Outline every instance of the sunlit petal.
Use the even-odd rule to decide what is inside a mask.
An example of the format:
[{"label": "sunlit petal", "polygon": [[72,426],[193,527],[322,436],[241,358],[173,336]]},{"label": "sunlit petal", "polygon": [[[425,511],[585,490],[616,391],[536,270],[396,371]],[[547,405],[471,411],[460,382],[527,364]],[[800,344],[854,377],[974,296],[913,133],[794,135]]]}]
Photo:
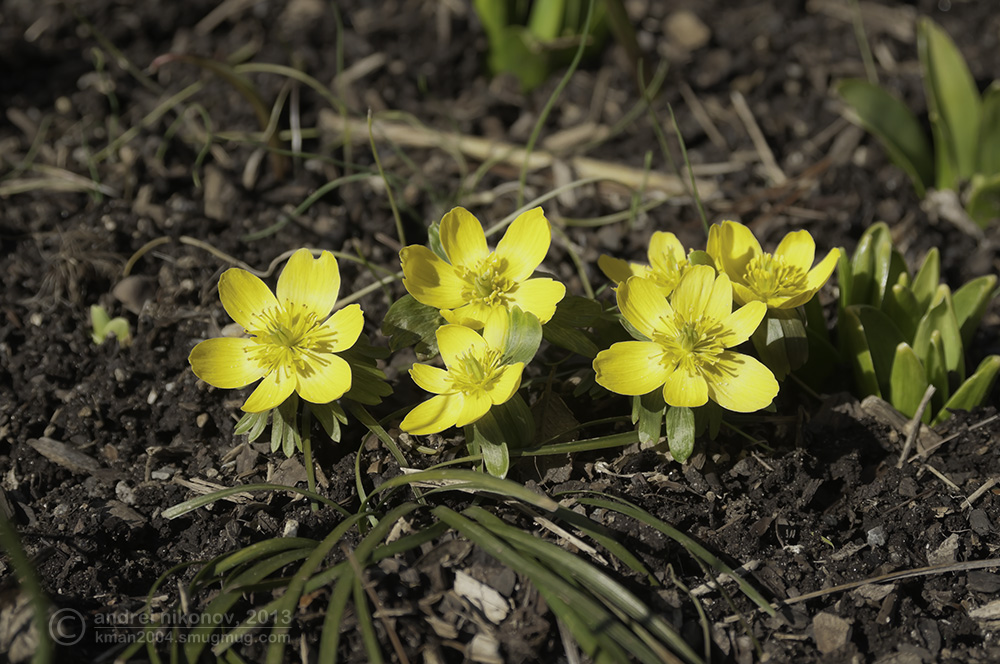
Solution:
[{"label": "sunlit petal", "polygon": [[673,310],[657,285],[651,280],[636,277],[632,277],[619,287],[617,293],[617,302],[622,315],[641,333],[648,338],[652,338],[655,331],[662,331],[665,321],[673,317]]},{"label": "sunlit petal", "polygon": [[455,391],[449,372],[443,369],[423,364],[413,364],[409,371],[410,376],[418,386],[427,391],[436,394],[440,394],[451,393]]},{"label": "sunlit petal", "polygon": [[840,252],[839,248],[834,248],[826,255],[822,261],[807,272],[807,288],[814,293],[822,287],[830,277],[839,260]]},{"label": "sunlit petal", "polygon": [[564,298],[566,290],[565,286],[560,282],[547,278],[537,278],[527,280],[520,284],[510,297],[510,304],[519,306],[523,311],[534,314],[542,324],[548,322],[554,314],[558,303]]},{"label": "sunlit petal", "polygon": [[331,353],[314,357],[311,362],[299,368],[297,392],[304,400],[314,403],[328,403],[343,396],[352,386],[352,371],[347,361]]},{"label": "sunlit petal", "polygon": [[668,367],[664,363],[664,351],[659,344],[652,342],[627,341],[613,344],[610,348],[599,352],[593,363],[597,383],[609,390],[618,394],[629,395],[640,395],[648,393],[662,385],[668,374]]},{"label": "sunlit petal", "polygon": [[679,365],[676,370],[668,375],[663,385],[663,396],[666,403],[671,406],[682,407],[695,407],[703,405],[708,401],[709,393],[708,386],[704,377],[696,370]]},{"label": "sunlit petal", "polygon": [[[606,255],[602,254],[598,259],[598,267],[609,279],[617,284],[622,283],[630,277],[635,275],[642,276],[646,276],[645,274],[639,275],[636,269],[644,267],[636,264],[632,264],[624,260]],[[641,270],[645,273],[649,270]]]},{"label": "sunlit petal", "polygon": [[697,265],[691,267],[680,282],[674,292],[671,302],[675,311],[687,320],[694,320],[702,315],[711,299],[716,283],[716,272],[711,266]]},{"label": "sunlit petal", "polygon": [[774,255],[782,259],[786,265],[799,268],[803,272],[807,272],[812,266],[815,254],[815,242],[807,230],[801,230],[787,233],[775,251]]},{"label": "sunlit petal", "polygon": [[268,327],[268,319],[262,318],[262,314],[269,313],[273,315],[279,308],[278,300],[264,282],[253,274],[238,268],[231,268],[222,274],[219,281],[219,295],[224,308],[231,318],[249,332],[255,332]]},{"label": "sunlit petal", "polygon": [[440,237],[442,246],[451,264],[459,268],[476,269],[489,253],[485,236],[481,223],[467,210],[461,207],[456,207],[446,214],[440,222]]},{"label": "sunlit petal", "polygon": [[486,386],[486,392],[490,399],[493,405],[498,405],[504,403],[514,396],[521,383],[522,375],[524,364],[519,362],[502,367],[499,374],[492,383]]},{"label": "sunlit petal", "polygon": [[513,221],[498,244],[495,253],[503,276],[518,282],[528,279],[546,256],[551,242],[551,229],[542,209],[538,207],[524,212]]},{"label": "sunlit petal", "polygon": [[466,285],[456,268],[443,260],[426,247],[418,245],[405,247],[400,253],[401,264],[404,276],[403,283],[408,292],[419,302],[440,309],[455,309],[465,304],[466,299],[462,294]]},{"label": "sunlit petal", "polygon": [[402,430],[414,435],[424,435],[440,432],[455,425],[464,405],[465,398],[462,394],[438,395],[418,405],[406,415],[400,425]]},{"label": "sunlit petal", "polygon": [[760,324],[767,311],[767,307],[763,302],[753,301],[739,308],[723,320],[724,334],[718,339],[726,348],[736,346],[747,341]]},{"label": "sunlit petal", "polygon": [[480,357],[487,351],[487,343],[479,333],[467,327],[460,325],[449,324],[440,327],[436,332],[436,337],[440,354],[446,366],[450,368],[458,364],[462,356],[471,354],[475,357]]},{"label": "sunlit petal", "polygon": [[314,259],[311,252],[304,248],[296,251],[289,259],[279,277],[277,284],[277,297],[289,313],[298,314],[303,311],[311,312],[318,320],[326,319],[337,300],[340,286],[340,276],[336,258],[329,251],[323,251],[318,259]]},{"label": "sunlit petal", "polygon": [[482,335],[488,346],[495,349],[502,349],[506,347],[508,333],[510,326],[510,317],[506,309],[498,308],[485,320]]},{"label": "sunlit petal", "polygon": [[466,394],[463,406],[456,420],[455,425],[459,427],[463,427],[480,419],[488,412],[492,404],[491,400],[483,390],[474,390]]},{"label": "sunlit petal", "polygon": [[282,367],[267,374],[250,396],[242,407],[245,412],[261,412],[275,408],[285,401],[295,389],[297,382],[296,376],[286,367]]},{"label": "sunlit petal", "polygon": [[709,389],[713,400],[726,409],[738,412],[753,412],[767,407],[778,393],[779,386],[772,372],[756,359],[746,355],[730,351],[722,353],[709,375]]},{"label": "sunlit petal", "polygon": [[733,299],[740,305],[755,301],[761,301],[757,294],[742,284],[734,281],[731,284],[733,295]]},{"label": "sunlit petal", "polygon": [[686,263],[686,255],[683,246],[674,234],[669,232],[657,231],[651,236],[648,252],[648,257],[651,265],[657,270],[665,274],[678,269],[679,264]]},{"label": "sunlit petal", "polygon": [[364,323],[363,313],[359,305],[352,304],[333,313],[320,329],[320,334],[333,340],[329,346],[323,349],[327,352],[338,352],[346,350],[354,346],[363,331]]},{"label": "sunlit petal", "polygon": [[202,380],[218,388],[230,389],[244,387],[264,376],[266,369],[253,360],[250,351],[257,345],[253,340],[244,338],[213,338],[201,342],[192,349],[189,359],[193,372]]},{"label": "sunlit petal", "polygon": [[763,253],[758,241],[749,228],[742,224],[732,221],[724,221],[720,227],[717,252],[719,252],[723,269],[734,283],[740,283],[746,273],[747,265],[753,257]]},{"label": "sunlit petal", "polygon": [[728,317],[732,311],[733,297],[731,283],[727,275],[721,274],[716,277],[713,284],[712,289],[705,303],[705,308],[702,315],[713,320],[721,321]]}]

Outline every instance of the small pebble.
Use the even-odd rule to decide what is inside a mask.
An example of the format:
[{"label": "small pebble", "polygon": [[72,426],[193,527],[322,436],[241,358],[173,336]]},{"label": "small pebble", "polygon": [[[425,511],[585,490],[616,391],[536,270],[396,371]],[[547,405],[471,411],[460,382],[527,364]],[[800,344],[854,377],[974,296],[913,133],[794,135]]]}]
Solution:
[{"label": "small pebble", "polygon": [[886,544],[886,534],[883,526],[879,525],[867,531],[867,544],[873,548],[877,548]]}]

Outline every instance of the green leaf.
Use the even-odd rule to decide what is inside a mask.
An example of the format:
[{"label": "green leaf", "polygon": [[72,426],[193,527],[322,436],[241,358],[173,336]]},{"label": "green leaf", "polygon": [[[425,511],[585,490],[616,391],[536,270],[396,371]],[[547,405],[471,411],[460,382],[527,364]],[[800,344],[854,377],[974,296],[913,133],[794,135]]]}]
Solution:
[{"label": "green leaf", "polygon": [[716,266],[715,260],[704,250],[692,250],[688,256],[688,261],[690,265],[707,265],[715,268]]},{"label": "green leaf", "polygon": [[882,305],[882,310],[890,320],[894,322],[908,343],[913,340],[922,312],[912,291],[908,286],[901,284],[895,284],[887,292]]},{"label": "green leaf", "polygon": [[906,339],[892,320],[880,310],[870,306],[859,306],[857,310],[866,338],[880,390],[883,395],[891,395],[891,375],[893,358],[899,344],[906,343]]},{"label": "green leaf", "polygon": [[502,359],[503,364],[512,364],[518,362],[527,364],[534,358],[542,339],[542,327],[535,315],[524,312],[516,306],[511,310]]},{"label": "green leaf", "polygon": [[769,310],[760,324],[751,336],[751,340],[761,360],[774,374],[777,380],[782,381],[790,371],[800,368],[808,358],[809,347],[804,320],[804,314],[797,309],[791,310]]},{"label": "green leaf", "polygon": [[531,9],[528,24],[529,31],[541,41],[551,41],[560,36],[563,30],[565,7],[565,0],[547,0],[543,2],[534,2]]},{"label": "green leaf", "polygon": [[933,407],[932,412],[938,412],[950,396],[950,387],[943,343],[940,331],[935,330],[931,333],[929,346],[926,355],[920,357],[930,384],[934,385],[935,391],[931,403]]},{"label": "green leaf", "polygon": [[340,424],[347,421],[346,415],[340,405],[335,401],[325,404],[321,404],[307,403],[308,407],[327,435],[333,442],[339,442],[341,437],[341,431]]},{"label": "green leaf", "polygon": [[847,308],[843,311],[838,326],[845,349],[846,354],[849,359],[854,376],[857,390],[857,396],[863,397],[870,395],[882,396],[867,338],[855,305]]},{"label": "green leaf", "polygon": [[301,451],[301,438],[297,423],[298,403],[298,395],[294,393],[280,405],[272,410],[272,426],[271,451],[276,452],[279,448],[283,451],[286,457],[291,457],[297,449]]},{"label": "green leaf", "polygon": [[599,302],[578,296],[566,296],[557,306],[555,314],[542,328],[543,338],[551,344],[588,358],[594,358],[600,350],[591,337],[579,328],[588,328],[599,323],[604,312]]},{"label": "green leaf", "polygon": [[968,214],[979,226],[984,228],[995,220],[1000,219],[1000,174],[989,176],[976,174],[971,179],[967,209]]},{"label": "green leaf", "polygon": [[850,79],[836,84],[836,90],[853,112],[853,120],[875,136],[882,144],[888,153],[891,160],[909,176],[919,197],[924,197],[927,187],[932,186],[934,181],[934,163],[931,145],[917,117],[897,98],[876,85],[864,80]]},{"label": "green leaf", "polygon": [[960,380],[964,380],[965,375],[963,346],[960,329],[956,317],[949,288],[942,284],[938,289],[930,307],[919,323],[914,339],[913,347],[918,356],[922,358],[927,356],[931,333],[936,330],[940,332],[946,360],[947,371],[956,372],[959,376]]},{"label": "green leaf", "polygon": [[952,295],[952,301],[962,340],[964,346],[968,346],[971,342],[974,335],[990,302],[996,295],[997,277],[993,275],[987,275],[968,281]]},{"label": "green leaf", "polygon": [[666,407],[661,390],[657,389],[647,394],[639,396],[633,398],[633,422],[637,424],[637,431],[641,445],[645,446],[656,445],[659,441]]},{"label": "green leaf", "polygon": [[666,412],[666,433],[671,456],[677,461],[681,463],[685,462],[693,452],[695,439],[695,417],[691,408],[683,407],[669,407]]},{"label": "green leaf", "polygon": [[921,266],[913,280],[911,288],[919,309],[919,316],[923,316],[929,307],[940,284],[940,257],[939,250],[933,246],[927,253]]},{"label": "green leaf", "polygon": [[855,297],[852,287],[854,279],[853,274],[853,260],[849,257],[845,249],[841,247],[840,249],[837,268],[837,280],[840,292],[839,297],[839,309],[843,310],[850,305],[858,303]]},{"label": "green leaf", "polygon": [[979,132],[978,173],[984,176],[1000,175],[1000,81],[994,81],[983,94]]},{"label": "green leaf", "polygon": [[[384,348],[371,345],[366,335],[362,334],[354,346],[338,354],[350,365],[352,373],[352,382],[351,387],[344,397],[353,401],[368,405],[376,405],[382,402],[382,398],[392,393],[392,388],[389,384],[383,371],[378,368],[377,360],[388,356],[388,351]],[[342,423],[347,421],[341,410]]]},{"label": "green leaf", "polygon": [[446,262],[451,263],[441,241],[440,234],[440,221],[435,221],[428,227],[428,240],[427,244],[433,253]]},{"label": "green leaf", "polygon": [[234,435],[248,434],[248,442],[252,442],[260,436],[266,426],[271,410],[255,413],[244,413],[234,429]]},{"label": "green leaf", "polygon": [[435,331],[445,322],[437,309],[420,303],[407,293],[390,306],[382,325],[382,333],[389,338],[389,347],[392,352],[415,345],[417,354],[424,357],[431,357],[437,354]]},{"label": "green leaf", "polygon": [[918,22],[917,41],[930,119],[935,138],[935,153],[937,161],[937,189],[958,189],[960,179],[969,178],[976,172],[981,110],[981,103],[978,90],[963,57],[949,36],[929,18],[925,17]]},{"label": "green leaf", "polygon": [[958,388],[932,423],[937,424],[949,418],[952,410],[969,410],[983,403],[984,399],[990,394],[1000,369],[1000,356],[992,355],[983,360],[973,375]]},{"label": "green leaf", "polygon": [[867,229],[860,240],[851,262],[851,283],[849,290],[851,299],[845,305],[868,304],[879,307],[889,284],[897,283],[899,275],[907,270],[900,253],[894,249],[890,229],[884,222],[877,222]]},{"label": "green leaf", "polygon": [[[909,345],[901,342],[897,347],[892,364],[889,395],[891,404],[901,413],[909,418],[914,417],[928,385],[928,380],[923,366],[920,360]],[[930,409],[925,409],[922,419],[925,423],[930,421]]]}]

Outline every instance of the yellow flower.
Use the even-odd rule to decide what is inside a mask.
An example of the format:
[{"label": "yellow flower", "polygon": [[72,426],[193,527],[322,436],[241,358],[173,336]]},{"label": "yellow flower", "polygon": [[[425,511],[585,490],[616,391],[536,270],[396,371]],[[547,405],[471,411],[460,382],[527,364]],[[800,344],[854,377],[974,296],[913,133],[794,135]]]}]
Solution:
[{"label": "yellow flower", "polygon": [[619,342],[598,354],[594,361],[597,382],[611,391],[626,395],[644,395],[662,386],[664,401],[671,406],[692,407],[703,405],[710,399],[731,411],[750,412],[766,407],[778,393],[778,384],[771,372],[755,358],[728,349],[746,341],[763,318],[767,308],[760,302],[752,302],[732,312],[732,290],[728,276],[715,274],[713,267],[700,265],[689,268],[674,291],[671,304],[652,281],[636,277],[629,278],[617,291],[618,306],[625,319],[648,340]]},{"label": "yellow flower", "polygon": [[195,375],[214,386],[227,389],[243,387],[264,378],[241,408],[248,412],[261,412],[277,407],[295,391],[307,402],[327,403],[341,397],[352,385],[351,369],[347,362],[335,353],[347,350],[355,344],[363,328],[363,314],[358,304],[351,305],[330,315],[339,294],[340,277],[336,258],[326,250],[315,261],[308,249],[300,249],[292,255],[278,279],[276,297],[260,279],[245,270],[234,268],[222,273],[219,282],[220,299],[228,314],[250,334],[251,338],[214,338],[200,342],[191,352],[189,360]]},{"label": "yellow flower", "polygon": [[443,260],[426,247],[414,245],[404,248],[400,253],[405,287],[417,301],[440,310],[441,315],[450,323],[481,329],[489,319],[499,316],[505,321],[510,309],[517,305],[524,311],[533,314],[544,324],[553,316],[557,304],[565,294],[565,285],[548,278],[529,278],[547,254],[551,239],[549,224],[540,207],[530,210],[515,218],[493,253],[489,251],[481,224],[472,214],[463,208],[456,207],[443,217],[440,226],[441,243],[448,260]]},{"label": "yellow flower", "polygon": [[839,249],[832,249],[821,262],[814,267],[815,243],[808,231],[802,230],[789,233],[784,237],[773,254],[763,252],[759,243],[749,228],[737,222],[726,221],[710,229],[707,251],[716,262],[719,270],[730,276],[735,300],[741,304],[759,300],[772,309],[791,309],[807,303],[830,277],[839,259]]},{"label": "yellow flower", "polygon": [[452,324],[441,326],[436,333],[437,343],[446,369],[415,363],[410,370],[410,375],[418,386],[437,395],[414,408],[401,423],[401,429],[411,434],[422,435],[439,432],[454,426],[464,426],[480,419],[495,405],[505,403],[515,394],[520,385],[523,363],[504,364],[502,359],[505,342],[506,326],[502,319],[490,319],[483,330],[483,336],[468,327]]},{"label": "yellow flower", "polygon": [[606,255],[601,255],[598,260],[598,265],[607,277],[617,284],[624,283],[631,275],[651,279],[659,286],[663,295],[668,296],[672,293],[689,265],[685,250],[680,242],[673,233],[658,231],[652,235],[648,251],[649,266],[629,262]]}]

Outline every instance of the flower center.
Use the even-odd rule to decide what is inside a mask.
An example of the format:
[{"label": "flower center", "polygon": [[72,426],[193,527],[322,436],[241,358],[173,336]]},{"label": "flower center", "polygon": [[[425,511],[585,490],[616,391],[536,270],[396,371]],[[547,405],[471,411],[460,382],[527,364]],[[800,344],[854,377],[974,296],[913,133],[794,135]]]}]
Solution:
[{"label": "flower center", "polygon": [[499,307],[508,308],[510,297],[517,288],[518,283],[505,276],[505,265],[498,261],[495,255],[491,255],[480,263],[477,270],[467,270],[464,278],[466,285],[462,293],[468,302],[479,302],[489,307]]},{"label": "flower center", "polygon": [[449,368],[453,384],[460,392],[467,393],[479,390],[487,390],[501,376],[501,358],[502,354],[499,350],[489,349],[480,358],[470,352],[461,356],[455,366]]},{"label": "flower center", "polygon": [[322,355],[331,353],[336,334],[325,329],[315,313],[304,308],[298,311],[280,306],[276,308],[261,312],[258,316],[256,329],[248,330],[256,343],[250,350],[253,360],[270,372],[283,369],[290,373],[303,373],[309,370],[309,366],[325,364],[326,360]]},{"label": "flower center", "polygon": [[673,326],[677,333],[673,335],[654,333],[654,341],[658,342],[664,349],[663,361],[670,364],[677,364],[689,368],[697,368],[715,363],[717,357],[725,350],[725,346],[719,339],[724,330],[720,322],[714,319],[702,317],[692,320],[685,320],[679,315],[675,315]]},{"label": "flower center", "polygon": [[783,258],[767,253],[763,253],[751,259],[747,266],[744,280],[748,288],[763,299],[792,296],[807,290],[807,274],[800,267],[786,264]]},{"label": "flower center", "polygon": [[676,260],[673,249],[667,249],[667,260],[662,263],[657,263],[652,266],[651,275],[654,280],[658,285],[667,290],[672,292],[676,287],[679,282],[684,270],[687,266],[687,260],[682,259],[681,261]]}]

